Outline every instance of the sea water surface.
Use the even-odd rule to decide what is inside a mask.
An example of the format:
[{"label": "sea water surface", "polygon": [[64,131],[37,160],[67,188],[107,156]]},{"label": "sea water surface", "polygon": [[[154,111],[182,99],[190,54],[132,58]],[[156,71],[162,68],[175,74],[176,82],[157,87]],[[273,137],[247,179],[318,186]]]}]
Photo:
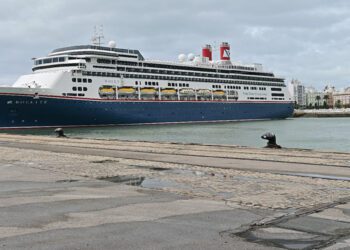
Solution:
[{"label": "sea water surface", "polygon": [[[275,134],[277,138],[277,143],[284,147],[293,148],[301,148],[336,151],[350,152],[350,118],[292,118],[284,120],[257,121],[241,122],[219,123],[195,124],[153,125],[145,125],[86,128],[64,128],[65,134],[70,137],[129,140],[142,141],[158,141],[188,143],[219,144],[237,145],[258,147],[262,147],[266,145],[266,141],[259,137],[266,132],[271,132]],[[23,130],[10,131],[10,133],[25,134],[33,134],[50,135],[54,136],[53,129]]]}]

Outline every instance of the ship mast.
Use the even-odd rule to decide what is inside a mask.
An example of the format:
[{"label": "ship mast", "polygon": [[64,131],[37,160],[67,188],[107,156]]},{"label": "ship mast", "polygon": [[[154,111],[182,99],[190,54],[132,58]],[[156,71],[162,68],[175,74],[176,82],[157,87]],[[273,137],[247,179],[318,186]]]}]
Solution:
[{"label": "ship mast", "polygon": [[103,32],[103,25],[98,25],[100,26],[94,26],[94,33],[91,40],[93,45],[100,46],[103,44],[104,35]]}]

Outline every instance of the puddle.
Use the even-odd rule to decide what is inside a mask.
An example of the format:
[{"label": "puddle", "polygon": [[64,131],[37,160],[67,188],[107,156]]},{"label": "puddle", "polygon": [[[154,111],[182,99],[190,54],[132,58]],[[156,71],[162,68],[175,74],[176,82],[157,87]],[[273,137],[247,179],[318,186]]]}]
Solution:
[{"label": "puddle", "polygon": [[138,186],[144,181],[145,177],[131,176],[112,176],[108,177],[101,177],[96,179],[101,180],[103,180],[115,183],[122,183],[134,186]]},{"label": "puddle", "polygon": [[342,177],[329,175],[313,174],[303,173],[293,173],[287,174],[283,173],[283,175],[297,176],[304,177],[319,178],[323,179],[336,180],[346,181],[350,181],[350,178],[346,177]]},{"label": "puddle", "polygon": [[151,178],[145,178],[143,182],[139,185],[145,188],[155,189],[170,188],[174,188],[182,190],[185,190],[190,188],[189,186],[170,180],[166,180]]},{"label": "puddle", "polygon": [[66,183],[77,182],[80,180],[70,179],[65,179],[63,180],[57,180],[56,183]]},{"label": "puddle", "polygon": [[129,165],[130,167],[134,167],[138,168],[147,169],[155,171],[165,171],[170,170],[170,168],[160,167],[156,167],[141,165]]},{"label": "puddle", "polygon": [[107,159],[105,160],[91,161],[89,162],[92,163],[116,163],[120,162],[117,160]]},{"label": "puddle", "polygon": [[151,167],[153,168],[150,168],[150,170],[159,171],[166,171],[170,169],[168,168],[155,167]]},{"label": "puddle", "polygon": [[277,232],[273,233],[261,233],[260,229],[251,231],[247,231],[242,233],[235,234],[238,236],[247,240],[247,241],[269,246],[281,247],[288,249],[314,249],[321,245],[321,243],[328,241],[330,237],[323,236],[319,235],[311,234],[304,232],[298,231],[287,234],[283,233],[282,235]]},{"label": "puddle", "polygon": [[191,188],[187,185],[170,180],[165,180],[161,179],[144,177],[132,176],[113,176],[109,177],[102,177],[97,179],[102,180],[113,182],[116,183],[121,183],[134,186],[138,186],[146,188],[154,189],[173,188],[179,189],[182,190],[189,189]]}]

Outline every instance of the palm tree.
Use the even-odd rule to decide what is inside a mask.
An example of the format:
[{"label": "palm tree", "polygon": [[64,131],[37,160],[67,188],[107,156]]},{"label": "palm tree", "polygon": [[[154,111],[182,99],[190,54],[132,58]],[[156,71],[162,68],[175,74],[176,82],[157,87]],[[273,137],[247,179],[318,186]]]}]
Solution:
[{"label": "palm tree", "polygon": [[324,95],[323,100],[324,98],[324,108],[327,108],[328,107],[328,103],[329,97],[328,95]]},{"label": "palm tree", "polygon": [[321,98],[318,94],[316,97],[317,105],[318,108],[320,103]]}]

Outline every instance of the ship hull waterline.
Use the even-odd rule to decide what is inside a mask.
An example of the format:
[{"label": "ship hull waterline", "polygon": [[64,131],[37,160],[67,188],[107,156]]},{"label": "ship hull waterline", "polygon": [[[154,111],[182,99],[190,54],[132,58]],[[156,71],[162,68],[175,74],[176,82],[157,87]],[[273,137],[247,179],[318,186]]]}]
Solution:
[{"label": "ship hull waterline", "polygon": [[289,118],[293,113],[293,103],[289,102],[255,102],[233,101],[162,101],[122,100],[110,100],[79,98],[73,98],[54,96],[46,96],[34,97],[31,95],[20,95],[2,94],[0,97],[0,129],[55,127],[107,126],[120,125],[157,124],[180,123],[197,123],[259,120],[282,119]]}]

